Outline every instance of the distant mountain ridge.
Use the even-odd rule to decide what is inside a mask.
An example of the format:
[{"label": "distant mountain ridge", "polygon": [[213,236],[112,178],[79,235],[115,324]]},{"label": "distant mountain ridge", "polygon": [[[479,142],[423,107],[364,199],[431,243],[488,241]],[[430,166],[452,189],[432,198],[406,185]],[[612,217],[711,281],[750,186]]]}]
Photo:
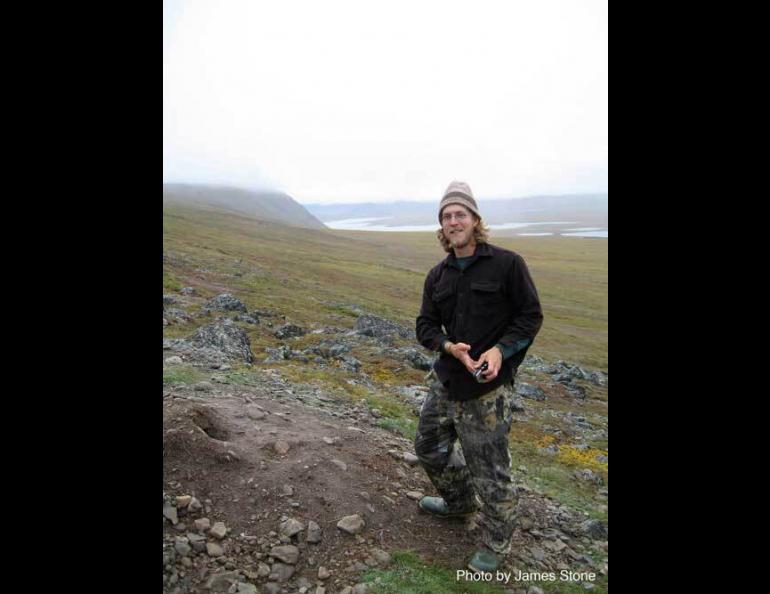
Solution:
[{"label": "distant mountain ridge", "polygon": [[286,193],[269,190],[258,191],[220,185],[174,183],[163,183],[163,203],[191,204],[238,212],[262,220],[279,223],[290,226],[318,229],[326,229],[325,225],[305,208]]},{"label": "distant mountain ridge", "polygon": [[[487,223],[496,224],[516,222],[574,221],[597,226],[606,227],[608,223],[608,193],[535,196],[523,198],[491,199],[478,198],[477,202],[481,213]],[[326,222],[344,219],[361,218],[375,218],[389,217],[379,224],[390,226],[431,224],[437,221],[437,212],[439,200],[433,202],[399,201],[384,203],[316,204],[306,204],[305,208],[319,219]]]}]

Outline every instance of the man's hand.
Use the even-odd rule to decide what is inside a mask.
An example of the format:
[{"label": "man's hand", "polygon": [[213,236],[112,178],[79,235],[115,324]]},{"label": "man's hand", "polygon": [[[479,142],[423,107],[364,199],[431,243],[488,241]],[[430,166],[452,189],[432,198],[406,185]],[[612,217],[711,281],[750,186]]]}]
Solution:
[{"label": "man's hand", "polygon": [[502,353],[496,346],[491,348],[480,356],[479,360],[475,363],[473,371],[481,367],[485,361],[488,363],[488,368],[484,373],[481,383],[485,383],[494,380],[497,376],[500,370],[502,363]]},{"label": "man's hand", "polygon": [[469,353],[471,346],[465,343],[449,343],[445,346],[445,350],[465,365],[466,369],[472,374],[478,366],[477,362],[470,357]]}]

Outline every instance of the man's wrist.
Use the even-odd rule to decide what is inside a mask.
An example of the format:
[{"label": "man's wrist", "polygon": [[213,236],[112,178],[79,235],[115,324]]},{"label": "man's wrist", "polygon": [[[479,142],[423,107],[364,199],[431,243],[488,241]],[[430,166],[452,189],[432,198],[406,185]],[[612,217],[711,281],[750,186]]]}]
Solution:
[{"label": "man's wrist", "polygon": [[450,341],[451,340],[447,340],[443,343],[442,348],[444,352],[451,355],[452,354],[451,349],[451,347],[455,344]]}]

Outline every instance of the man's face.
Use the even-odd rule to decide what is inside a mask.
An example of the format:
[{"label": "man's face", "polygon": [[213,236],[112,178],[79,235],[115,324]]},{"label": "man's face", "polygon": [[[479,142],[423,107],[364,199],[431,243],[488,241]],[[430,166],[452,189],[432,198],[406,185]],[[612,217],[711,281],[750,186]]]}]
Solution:
[{"label": "man's face", "polygon": [[453,248],[457,249],[461,249],[470,244],[473,240],[473,232],[479,221],[474,216],[472,212],[463,206],[458,204],[450,204],[443,209],[441,216],[442,227],[445,236]]}]

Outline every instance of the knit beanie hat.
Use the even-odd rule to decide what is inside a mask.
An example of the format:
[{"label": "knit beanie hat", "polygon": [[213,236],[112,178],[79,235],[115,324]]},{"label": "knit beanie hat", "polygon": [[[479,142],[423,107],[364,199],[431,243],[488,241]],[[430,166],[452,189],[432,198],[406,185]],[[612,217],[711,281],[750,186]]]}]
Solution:
[{"label": "knit beanie hat", "polygon": [[480,218],[481,216],[471,190],[467,183],[458,181],[452,181],[447,188],[440,203],[438,217],[441,224],[441,214],[444,208],[450,204],[459,204],[467,208]]}]

